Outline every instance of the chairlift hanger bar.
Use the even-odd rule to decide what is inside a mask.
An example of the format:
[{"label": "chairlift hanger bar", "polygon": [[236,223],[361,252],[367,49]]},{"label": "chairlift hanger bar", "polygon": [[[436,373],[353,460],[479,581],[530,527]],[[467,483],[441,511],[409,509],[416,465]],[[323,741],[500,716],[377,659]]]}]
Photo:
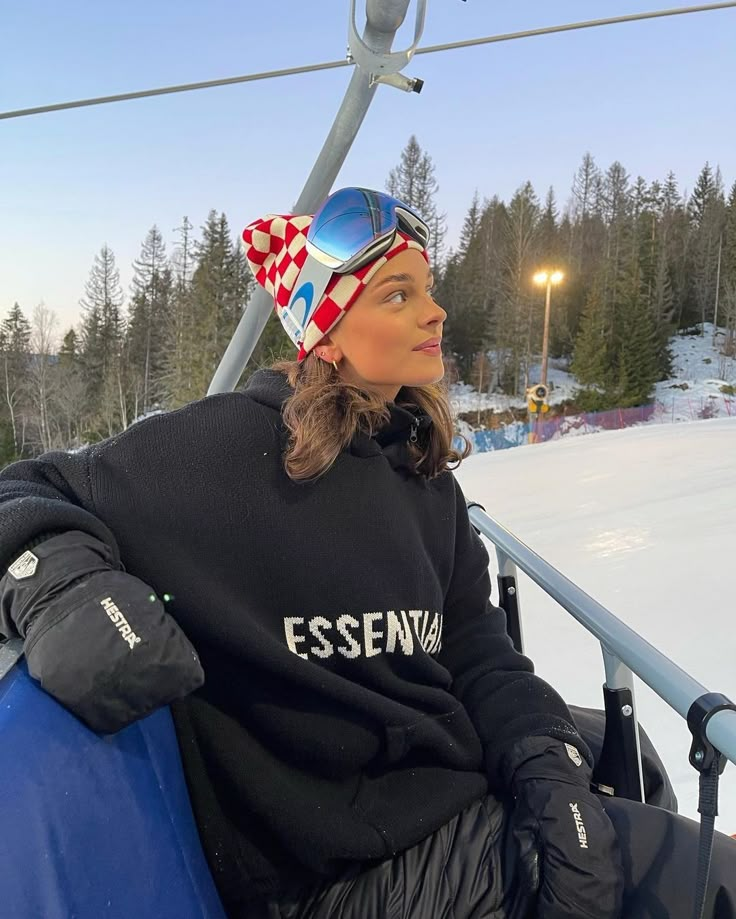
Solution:
[{"label": "chairlift hanger bar", "polygon": [[[4,120],[77,108],[218,87],[352,66],[353,62],[347,59],[323,63],[263,72],[234,77],[185,84],[54,104],[0,113],[0,120]],[[704,12],[736,8],[736,0],[723,2],[633,14],[539,28],[417,48],[413,54],[417,55],[552,34],[631,22]]]}]

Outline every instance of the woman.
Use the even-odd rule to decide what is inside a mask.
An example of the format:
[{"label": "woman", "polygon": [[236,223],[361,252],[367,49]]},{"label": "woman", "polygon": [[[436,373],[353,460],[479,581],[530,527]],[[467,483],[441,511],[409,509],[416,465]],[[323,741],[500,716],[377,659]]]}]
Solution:
[{"label": "woman", "polygon": [[[96,731],[114,731],[171,700],[195,817],[215,881],[230,916],[337,917],[618,917],[675,915],[692,887],[671,888],[691,870],[698,828],[662,810],[608,800],[606,806],[590,791],[591,757],[563,701],[513,648],[505,633],[504,612],[491,606],[487,553],[469,522],[463,495],[450,469],[461,457],[454,452],[440,345],[447,313],[433,300],[427,226],[408,207],[380,193],[343,188],[312,216],[267,216],[244,230],[245,252],[257,281],[274,296],[277,313],[298,351],[297,361],[254,374],[244,392],[218,395],[136,425],[123,434],[73,455],[56,453],[12,465],[0,474],[0,572],[0,632],[24,636],[29,669],[51,693]],[[726,903],[727,868],[736,876],[736,853],[718,841],[711,886]]]}]

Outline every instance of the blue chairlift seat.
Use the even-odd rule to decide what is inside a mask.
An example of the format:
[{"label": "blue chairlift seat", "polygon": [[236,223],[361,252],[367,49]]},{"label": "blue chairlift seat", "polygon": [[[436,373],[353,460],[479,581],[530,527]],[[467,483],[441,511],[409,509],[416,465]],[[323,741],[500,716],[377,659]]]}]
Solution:
[{"label": "blue chairlift seat", "polygon": [[96,736],[40,688],[29,675],[24,660],[18,660],[0,680],[0,915],[9,919],[226,919],[203,853],[189,802],[170,711],[165,708],[113,736]]}]

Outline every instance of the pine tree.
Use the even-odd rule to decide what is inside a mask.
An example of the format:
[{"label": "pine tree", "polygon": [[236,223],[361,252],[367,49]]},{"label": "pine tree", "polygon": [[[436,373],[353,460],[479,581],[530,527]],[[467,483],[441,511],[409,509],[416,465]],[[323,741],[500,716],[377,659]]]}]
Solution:
[{"label": "pine tree", "polygon": [[419,214],[429,226],[431,232],[430,253],[432,263],[438,272],[442,263],[446,225],[445,215],[439,212],[436,201],[439,186],[435,174],[434,164],[430,156],[423,150],[413,134],[402,152],[399,164],[390,171],[386,186],[389,193],[405,203]]},{"label": "pine tree", "polygon": [[642,292],[647,303],[652,304],[659,260],[660,241],[658,233],[658,222],[654,194],[643,178],[638,176],[632,194],[632,209],[633,231],[635,236],[633,257],[637,258],[641,279]]},{"label": "pine tree", "polygon": [[638,176],[634,182],[631,191],[631,205],[633,218],[637,220],[645,210],[651,208],[651,195],[649,187],[646,181],[642,176]]},{"label": "pine tree", "polygon": [[252,283],[241,248],[234,248],[225,214],[218,214],[212,210],[202,230],[202,237],[196,248],[196,267],[192,276],[191,291],[192,322],[183,349],[190,359],[188,370],[191,384],[191,398],[199,398],[205,394],[221,358],[242,315]]},{"label": "pine tree", "polygon": [[61,346],[58,353],[59,363],[62,368],[73,368],[78,365],[79,357],[78,348],[79,350],[79,342],[77,334],[73,327],[67,331],[63,337]]},{"label": "pine tree", "polygon": [[692,223],[696,228],[700,229],[707,218],[707,214],[716,193],[716,186],[714,174],[709,162],[706,163],[699,175],[688,203],[688,212]]},{"label": "pine tree", "polygon": [[63,446],[68,449],[82,446],[83,427],[85,407],[85,388],[82,378],[81,363],[79,354],[80,342],[75,329],[71,328],[65,333],[58,355],[58,365],[56,401],[57,422],[63,438]]},{"label": "pine tree", "polygon": [[538,235],[539,248],[543,259],[551,265],[559,263],[561,258],[558,242],[558,213],[554,190],[550,185],[547,193],[543,210],[541,214]]},{"label": "pine tree", "polygon": [[133,416],[146,412],[159,403],[162,395],[160,385],[164,372],[164,366],[167,344],[171,336],[172,274],[166,257],[164,241],[158,228],[154,225],[149,231],[143,244],[139,258],[134,263],[134,274],[132,283],[127,332],[127,355],[131,393],[134,403]]},{"label": "pine tree", "polygon": [[723,232],[722,265],[722,276],[726,279],[736,283],[736,180],[731,188],[726,211]]},{"label": "pine tree", "polygon": [[[658,268],[659,284],[664,284],[665,276],[671,291],[671,303],[668,314],[663,312],[661,316],[664,321],[675,327],[682,327],[690,310],[689,298],[691,293],[689,243],[690,230],[688,216],[674,173],[670,171],[662,188],[662,212],[658,230],[661,242],[662,259],[666,263]],[[655,291],[655,304],[660,299]]]},{"label": "pine tree", "polygon": [[619,282],[616,292],[617,333],[616,340],[618,380],[617,393],[617,406],[624,407],[646,404],[650,400],[654,384],[660,377],[660,345],[651,312],[642,294],[641,277],[637,266],[632,264],[628,272]]},{"label": "pine tree", "polygon": [[99,436],[110,436],[121,427],[127,426],[128,416],[124,393],[123,368],[121,360],[121,351],[124,331],[121,315],[123,296],[113,251],[105,244],[95,258],[85,289],[85,298],[80,301],[83,312],[81,333],[82,343],[82,365],[92,432]]},{"label": "pine tree", "polygon": [[507,209],[504,246],[502,296],[495,319],[494,337],[502,360],[501,376],[505,386],[518,396],[522,377],[528,372],[533,349],[538,342],[541,347],[543,304],[531,282],[538,253],[538,237],[540,222],[540,206],[531,182],[525,182],[515,193]]},{"label": "pine tree", "polygon": [[706,163],[699,176],[688,204],[688,209],[692,230],[692,260],[691,269],[694,296],[703,335],[705,322],[713,317],[715,306],[715,288],[717,272],[718,251],[725,218],[725,203],[723,199],[723,189],[719,170],[713,171],[709,163]]},{"label": "pine tree", "polygon": [[469,379],[473,362],[477,353],[482,349],[487,336],[487,327],[482,308],[476,295],[480,272],[478,240],[482,216],[480,200],[476,191],[463,223],[459,251],[449,256],[443,278],[439,285],[438,298],[449,312],[445,332],[447,341],[455,356],[459,372],[463,379]]},{"label": "pine tree", "polygon": [[671,170],[667,175],[665,183],[663,187],[663,206],[665,213],[673,211],[681,204],[681,198],[677,181],[674,174]]},{"label": "pine tree", "polygon": [[565,252],[568,271],[564,285],[557,295],[553,327],[560,342],[565,341],[571,352],[579,331],[587,291],[598,274],[605,254],[607,232],[603,220],[603,180],[601,172],[590,152],[584,155],[582,163],[574,177],[566,218],[562,219],[566,226],[560,236],[567,238],[567,244],[561,252]]},{"label": "pine tree", "polygon": [[674,296],[670,270],[667,260],[666,249],[660,247],[655,268],[653,287],[649,303],[660,343],[660,354],[659,363],[662,374],[666,375],[671,368],[671,357],[668,345],[669,338],[673,330]]},{"label": "pine tree", "polygon": [[729,196],[724,225],[721,259],[721,295],[723,299],[723,323],[726,329],[726,337],[724,345],[724,353],[730,357],[736,356],[736,182],[734,182]]},{"label": "pine tree", "polygon": [[606,227],[606,248],[605,252],[606,282],[604,294],[609,305],[615,306],[615,292],[623,266],[631,256],[631,247],[635,244],[632,221],[633,203],[628,174],[620,162],[614,161],[606,172],[603,179],[601,200],[603,221]]},{"label": "pine tree", "polygon": [[576,339],[571,369],[582,388],[576,395],[576,399],[585,411],[597,411],[611,407],[612,400],[610,392],[611,380],[611,357],[609,351],[610,337],[607,330],[608,326],[602,281],[598,279],[590,289],[586,298],[579,332]]},{"label": "pine tree", "polygon": [[15,302],[7,317],[0,326],[0,333],[4,347],[15,353],[27,353],[30,347],[31,327],[19,304]]},{"label": "pine tree", "polygon": [[600,176],[600,172],[591,153],[586,151],[582,162],[574,177],[572,190],[573,206],[573,218],[577,221],[583,221],[591,215],[597,181]]}]

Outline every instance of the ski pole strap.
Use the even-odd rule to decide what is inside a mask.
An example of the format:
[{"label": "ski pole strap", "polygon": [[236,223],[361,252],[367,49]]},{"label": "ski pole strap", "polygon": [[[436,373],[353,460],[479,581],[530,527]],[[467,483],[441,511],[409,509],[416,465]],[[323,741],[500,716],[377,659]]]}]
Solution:
[{"label": "ski pole strap", "polygon": [[724,695],[716,693],[707,693],[694,701],[688,711],[687,722],[693,738],[689,756],[690,762],[699,773],[699,796],[698,811],[701,815],[697,874],[693,919],[703,919],[710,869],[718,798],[718,780],[725,767],[726,759],[709,741],[706,734],[707,723],[716,712],[724,710],[736,710],[736,705]]}]

